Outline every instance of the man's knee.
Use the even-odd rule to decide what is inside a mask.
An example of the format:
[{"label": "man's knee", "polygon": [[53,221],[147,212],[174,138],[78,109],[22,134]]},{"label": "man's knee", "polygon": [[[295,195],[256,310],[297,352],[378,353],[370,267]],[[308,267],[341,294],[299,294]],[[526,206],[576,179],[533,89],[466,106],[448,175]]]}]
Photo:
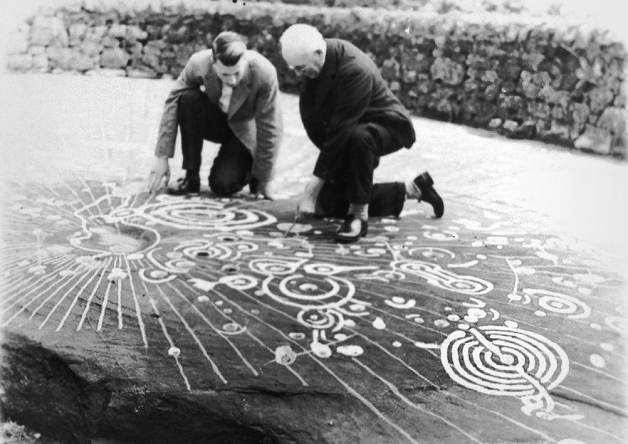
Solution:
[{"label": "man's knee", "polygon": [[203,100],[204,93],[199,90],[185,90],[180,94],[179,99],[179,109],[183,109],[200,104]]},{"label": "man's knee", "polygon": [[358,125],[347,141],[346,147],[350,153],[358,154],[362,154],[374,151],[374,135],[372,129],[367,125],[362,125]]},{"label": "man's knee", "polygon": [[246,184],[246,180],[239,180],[236,178],[227,177],[223,175],[215,174],[211,174],[209,178],[209,186],[212,192],[218,196],[224,197],[226,196],[230,196],[242,190]]}]

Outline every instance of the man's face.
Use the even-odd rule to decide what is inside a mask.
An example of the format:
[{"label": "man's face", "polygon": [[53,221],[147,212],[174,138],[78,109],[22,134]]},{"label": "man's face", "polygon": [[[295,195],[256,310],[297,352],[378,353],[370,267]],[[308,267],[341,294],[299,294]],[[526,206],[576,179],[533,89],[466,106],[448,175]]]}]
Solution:
[{"label": "man's face", "polygon": [[233,66],[226,66],[221,63],[220,60],[216,60],[214,67],[217,74],[220,79],[224,84],[233,88],[239,83],[243,76],[246,68],[245,56],[243,55],[237,64]]},{"label": "man's face", "polygon": [[299,77],[303,76],[312,79],[316,78],[319,76],[324,64],[324,59],[321,51],[308,52],[300,51],[289,51],[281,51],[284,59],[289,66]]}]

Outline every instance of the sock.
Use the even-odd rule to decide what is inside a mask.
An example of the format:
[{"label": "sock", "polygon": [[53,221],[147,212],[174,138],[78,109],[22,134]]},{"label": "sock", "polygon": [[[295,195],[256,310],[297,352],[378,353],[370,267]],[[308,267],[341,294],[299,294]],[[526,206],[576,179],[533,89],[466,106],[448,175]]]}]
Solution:
[{"label": "sock", "polygon": [[415,184],[413,179],[410,179],[405,182],[406,198],[407,199],[416,199],[420,201],[422,196],[421,192],[417,185]]},{"label": "sock", "polygon": [[355,204],[351,203],[349,209],[348,213],[349,215],[353,214],[357,218],[363,221],[367,221],[368,219],[368,204]]}]

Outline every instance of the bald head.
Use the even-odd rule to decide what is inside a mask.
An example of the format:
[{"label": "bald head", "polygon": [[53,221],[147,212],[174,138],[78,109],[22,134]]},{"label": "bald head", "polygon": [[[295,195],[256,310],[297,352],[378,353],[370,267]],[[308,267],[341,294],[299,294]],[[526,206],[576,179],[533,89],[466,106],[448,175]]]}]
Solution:
[{"label": "bald head", "polygon": [[318,77],[324,64],[326,51],[326,43],[323,37],[317,29],[309,25],[303,24],[295,24],[286,29],[280,38],[282,55],[287,64],[294,70],[296,74],[311,78]]}]

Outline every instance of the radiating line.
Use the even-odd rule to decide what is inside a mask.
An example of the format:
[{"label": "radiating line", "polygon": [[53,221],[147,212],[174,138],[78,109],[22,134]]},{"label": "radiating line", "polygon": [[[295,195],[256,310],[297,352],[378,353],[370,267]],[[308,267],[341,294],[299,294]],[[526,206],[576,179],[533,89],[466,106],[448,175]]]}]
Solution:
[{"label": "radiating line", "polygon": [[[16,292],[15,295],[5,299],[0,305],[2,305],[7,302],[9,302],[23,293],[29,291],[21,297],[15,301],[9,306],[1,309],[0,310],[3,313],[9,310],[15,305],[21,302],[25,299],[32,295],[35,291],[49,283],[57,278],[56,274],[58,269],[62,268],[67,263],[73,261],[70,259],[65,262],[59,265],[51,274],[42,276],[41,278]],[[29,288],[34,286],[36,288]],[[37,284],[41,282],[38,286]]]},{"label": "radiating line", "polygon": [[[170,349],[175,347],[174,343],[169,334],[158,310],[155,301],[151,298],[149,298],[150,304],[152,305],[154,312],[157,316],[158,321],[166,338],[170,345]],[[171,354],[175,360],[176,364],[188,390],[191,391],[191,387],[187,378],[176,354]]]},{"label": "radiating line", "polygon": [[135,305],[136,313],[141,333],[142,337],[144,343],[146,348],[148,347],[144,323],[141,315],[141,311],[134,286],[129,262],[126,256],[123,256],[126,263],[128,274],[128,281],[130,285],[132,292],[133,298]]},{"label": "radiating line", "polygon": [[98,213],[101,215],[105,214],[101,211],[100,204],[100,200],[97,200],[92,191],[91,188],[84,178],[78,175],[75,170],[72,170],[74,174],[79,180],[85,188],[87,188],[88,192],[92,198],[93,203],[89,205],[93,205],[95,202],[98,209]]},{"label": "radiating line", "polygon": [[[51,311],[42,323],[39,328],[40,329],[44,326],[52,314],[52,313],[57,306],[62,302],[72,289],[76,288],[82,280],[88,277],[88,273],[96,268],[92,267],[82,276],[77,276],[78,280],[74,284],[65,294],[61,299],[57,305]],[[31,314],[28,319],[32,319],[44,305],[58,293],[62,289],[67,285],[71,283],[74,278],[74,275],[72,278],[68,279],[66,283],[61,285],[40,304]],[[44,293],[42,293],[27,304],[23,306],[21,310],[23,310],[29,305],[40,297],[44,295]]]},{"label": "radiating line", "polygon": [[389,381],[383,378],[358,359],[353,356],[352,361],[356,363],[387,386],[393,393],[407,405],[414,409],[426,414],[434,417],[440,420],[456,430],[474,442],[482,444],[483,443],[462,429],[458,426],[445,418],[435,413],[431,412],[416,404],[402,394],[396,386]]},{"label": "radiating line", "polygon": [[[210,364],[215,374],[222,380],[224,384],[227,384],[227,381],[222,374],[219,369],[216,363],[212,359],[209,355],[206,349],[202,343],[193,330],[185,320],[181,314],[179,313],[161,288],[160,286],[156,286],[162,297],[170,306],[173,311],[179,318],[195,341],[200,349],[202,354]],[[148,288],[144,282],[142,282],[146,290],[147,294],[149,294]]]},{"label": "radiating line", "polygon": [[97,332],[101,330],[108,301],[109,293],[112,283],[111,279],[110,281],[109,279],[103,300],[101,309],[101,313],[99,319],[97,328]]},{"label": "radiating line", "polygon": [[[63,326],[65,322],[69,316],[72,310],[78,301],[83,292],[92,281],[97,277],[98,271],[102,271],[106,269],[110,262],[109,263],[102,265],[95,270],[94,274],[90,280],[86,282],[76,295],[65,314],[62,318],[60,322],[55,331],[59,332]],[[62,302],[64,298],[59,301],[52,311],[55,311],[58,305]],[[103,273],[102,272],[101,279]]]},{"label": "radiating line", "polygon": [[598,404],[614,409],[618,412],[624,416],[626,416],[626,411],[621,407],[605,402],[585,394],[561,384],[560,386],[554,389],[555,392],[559,392],[562,389],[576,394],[588,400],[593,401]]},{"label": "radiating line", "polygon": [[244,364],[248,367],[255,376],[260,375],[257,371],[247,359],[243,355],[231,340],[223,335],[221,331],[213,325],[213,323],[193,304],[175,287],[169,283],[167,284],[185,301],[189,304],[192,308],[221,338],[229,344],[234,351],[240,358]]},{"label": "radiating line", "polygon": [[67,183],[63,183],[78,200],[81,205],[81,208],[77,209],[74,213],[76,217],[78,212],[79,213],[84,210],[88,210],[87,211],[92,217],[95,216],[91,211],[88,204],[85,203],[74,189],[70,187]]},{"label": "radiating line", "polygon": [[93,298],[96,292],[99,288],[102,281],[106,273],[106,271],[113,260],[114,259],[110,257],[102,272],[100,278],[97,283],[94,287],[90,295],[87,300],[85,308],[82,316],[76,329],[78,332],[82,327],[87,315]]},{"label": "radiating line", "polygon": [[122,329],[123,327],[122,303],[122,289],[123,281],[121,278],[116,285],[117,289],[117,307],[118,325],[118,329]]},{"label": "radiating line", "polygon": [[626,381],[623,380],[610,374],[599,369],[590,367],[581,363],[572,361],[572,364],[583,368],[587,370],[595,372],[604,376],[615,380],[625,385]]},{"label": "radiating line", "polygon": [[335,379],[353,396],[357,399],[377,416],[399,432],[401,434],[412,443],[419,444],[415,439],[399,426],[390,420],[369,401],[361,395],[347,383],[338,376],[319,360],[313,356],[309,355],[311,359],[312,359],[316,362]]}]

